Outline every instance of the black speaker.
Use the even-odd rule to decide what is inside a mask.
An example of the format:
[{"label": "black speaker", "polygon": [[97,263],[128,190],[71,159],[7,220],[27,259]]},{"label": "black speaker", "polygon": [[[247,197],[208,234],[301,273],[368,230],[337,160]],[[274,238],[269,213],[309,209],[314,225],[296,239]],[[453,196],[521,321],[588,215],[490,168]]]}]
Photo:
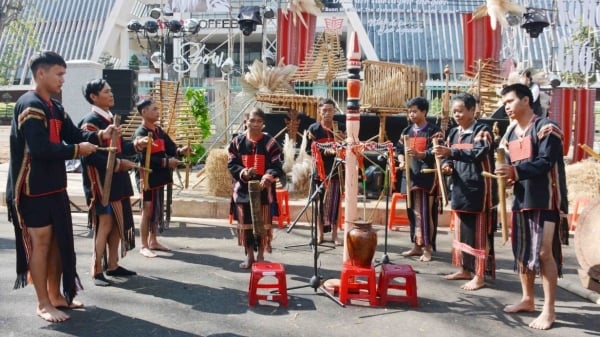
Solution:
[{"label": "black speaker", "polygon": [[137,74],[134,70],[124,69],[103,69],[103,79],[107,81],[110,86],[111,86],[115,101],[115,106],[110,110],[114,113],[125,115],[129,115],[133,110],[137,101]]}]

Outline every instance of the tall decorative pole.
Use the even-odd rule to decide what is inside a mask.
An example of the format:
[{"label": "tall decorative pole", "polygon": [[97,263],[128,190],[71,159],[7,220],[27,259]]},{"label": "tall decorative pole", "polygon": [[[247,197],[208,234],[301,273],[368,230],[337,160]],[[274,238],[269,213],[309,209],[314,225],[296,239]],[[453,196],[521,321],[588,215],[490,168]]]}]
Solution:
[{"label": "tall decorative pole", "polygon": [[[345,234],[350,231],[350,223],[356,220],[357,190],[358,192],[358,170],[357,159],[354,153],[352,152],[353,146],[359,142],[360,116],[360,88],[361,52],[357,32],[352,32],[348,43],[347,62],[347,70],[349,74],[347,81],[347,110],[346,115],[347,145],[345,175],[345,224],[344,222]],[[343,260],[345,261],[349,259],[348,248],[347,235],[344,235],[344,249]]]}]

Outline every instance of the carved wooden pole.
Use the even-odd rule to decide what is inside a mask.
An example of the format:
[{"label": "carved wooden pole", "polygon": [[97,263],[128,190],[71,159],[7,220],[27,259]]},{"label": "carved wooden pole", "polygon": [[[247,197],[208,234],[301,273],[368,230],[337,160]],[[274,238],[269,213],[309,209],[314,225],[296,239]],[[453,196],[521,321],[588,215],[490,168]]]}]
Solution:
[{"label": "carved wooden pole", "polygon": [[[345,221],[344,225],[346,235],[350,231],[350,223],[356,220],[357,190],[358,192],[358,174],[357,161],[356,157],[352,151],[353,145],[358,144],[359,140],[358,138],[360,125],[360,88],[361,52],[357,32],[352,32],[348,43],[347,62],[347,70],[349,74],[347,81],[347,109],[346,118],[347,142],[345,180]],[[347,246],[348,248],[347,235],[344,236],[344,249],[343,260],[345,261],[349,258]]]}]

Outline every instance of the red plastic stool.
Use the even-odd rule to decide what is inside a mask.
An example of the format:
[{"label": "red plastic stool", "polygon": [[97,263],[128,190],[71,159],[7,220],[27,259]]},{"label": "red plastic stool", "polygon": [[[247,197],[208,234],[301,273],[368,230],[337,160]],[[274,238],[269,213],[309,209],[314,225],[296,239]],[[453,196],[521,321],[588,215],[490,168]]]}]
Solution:
[{"label": "red plastic stool", "polygon": [[290,220],[289,197],[289,193],[287,189],[276,189],[276,197],[277,199],[279,216],[273,216],[273,222],[276,221],[278,222],[278,227],[283,228],[284,226],[283,221],[286,221],[288,226],[290,225]]},{"label": "red plastic stool", "polygon": [[[288,305],[286,278],[285,270],[283,264],[267,262],[256,262],[252,264],[248,294],[249,294],[249,306],[255,306],[259,300],[279,301],[283,307]],[[278,293],[276,294],[259,294],[257,289],[277,289]],[[259,283],[263,277],[273,277],[277,279],[278,283]]]},{"label": "red plastic stool", "polygon": [[[349,262],[343,263],[341,274],[339,292],[339,299],[342,304],[347,304],[349,300],[356,299],[368,299],[371,306],[377,306],[376,275],[374,267],[365,268],[351,265]],[[360,282],[356,279],[359,277],[366,278],[366,282]]]},{"label": "red plastic stool", "polygon": [[[394,264],[383,264],[379,279],[377,292],[380,297],[380,305],[385,306],[388,301],[399,301],[403,302],[406,301],[411,303],[412,307],[417,307],[418,305],[416,274],[410,265]],[[405,290],[405,296],[397,295],[392,295],[388,294],[388,289],[394,289]],[[403,283],[391,282],[397,278],[404,278],[405,282]]]},{"label": "red plastic stool", "polygon": [[396,214],[396,207],[398,200],[406,200],[406,195],[401,193],[392,193],[391,209],[388,218],[388,229],[391,230],[393,229],[394,225],[399,225],[401,226],[410,224],[409,218],[407,216],[401,215]]}]

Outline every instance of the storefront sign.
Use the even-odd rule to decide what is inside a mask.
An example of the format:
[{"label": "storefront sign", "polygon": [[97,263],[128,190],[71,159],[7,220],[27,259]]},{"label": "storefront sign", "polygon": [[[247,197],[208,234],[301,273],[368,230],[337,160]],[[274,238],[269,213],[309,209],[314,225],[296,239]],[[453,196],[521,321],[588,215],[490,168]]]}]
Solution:
[{"label": "storefront sign", "polygon": [[180,53],[181,57],[180,62],[173,65],[173,70],[179,73],[186,73],[192,71],[196,71],[199,65],[203,65],[211,63],[218,67],[220,67],[225,58],[223,51],[217,54],[215,51],[210,51],[206,50],[206,45],[202,43],[192,42],[181,43]]}]

